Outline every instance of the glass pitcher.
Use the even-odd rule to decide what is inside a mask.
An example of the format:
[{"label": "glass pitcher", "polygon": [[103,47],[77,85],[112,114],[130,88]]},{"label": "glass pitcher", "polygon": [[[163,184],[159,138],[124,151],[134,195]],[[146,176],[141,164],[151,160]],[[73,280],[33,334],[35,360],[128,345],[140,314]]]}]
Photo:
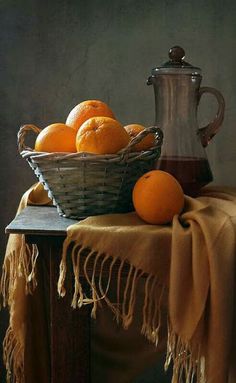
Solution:
[{"label": "glass pitcher", "polygon": [[[213,177],[204,149],[216,133],[223,122],[225,105],[224,99],[220,92],[213,88],[207,87],[200,87],[202,77],[200,68],[195,67],[184,61],[185,53],[181,47],[176,46],[170,49],[169,54],[170,61],[159,67],[153,69],[147,83],[154,86],[156,116],[155,122],[163,131],[164,137],[161,156],[157,164],[157,168],[169,172],[180,182],[185,194],[193,196],[198,195],[200,188],[212,181]],[[211,93],[216,97],[218,104],[218,110],[215,119],[205,127],[199,128],[197,118],[197,111],[199,102],[201,97],[204,93]]]}]

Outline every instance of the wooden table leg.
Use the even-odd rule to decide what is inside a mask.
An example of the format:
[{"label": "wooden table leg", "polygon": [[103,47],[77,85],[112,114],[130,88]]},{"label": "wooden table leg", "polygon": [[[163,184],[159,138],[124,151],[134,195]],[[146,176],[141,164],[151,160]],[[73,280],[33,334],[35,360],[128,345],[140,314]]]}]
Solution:
[{"label": "wooden table leg", "polygon": [[90,314],[91,310],[90,306],[84,306],[80,309],[72,309],[71,304],[73,285],[73,278],[70,272],[66,285],[67,292],[65,298],[59,298],[57,291],[57,284],[59,273],[59,266],[61,255],[61,246],[54,244],[50,246],[50,317],[51,339],[51,383],[90,383]]},{"label": "wooden table leg", "polygon": [[50,283],[49,274],[49,265],[48,248],[46,252],[45,246],[39,246],[39,251],[40,255],[37,261],[37,286],[32,295],[31,294],[27,295],[27,320],[25,344],[25,353],[24,357],[25,361],[25,366],[24,370],[25,378],[25,383],[51,383],[50,342],[50,305],[49,298],[50,292],[49,287]]}]

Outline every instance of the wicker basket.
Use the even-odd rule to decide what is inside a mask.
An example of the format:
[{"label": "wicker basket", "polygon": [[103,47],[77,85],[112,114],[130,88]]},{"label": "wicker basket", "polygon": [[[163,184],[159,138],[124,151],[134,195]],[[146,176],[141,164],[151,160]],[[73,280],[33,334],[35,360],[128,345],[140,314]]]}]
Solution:
[{"label": "wicker basket", "polygon": [[[154,168],[156,162],[160,155],[162,142],[162,131],[156,127],[147,128],[134,138],[131,141],[127,147],[116,154],[98,155],[87,153],[47,153],[37,152],[25,145],[25,137],[30,132],[38,133],[42,130],[34,125],[25,125],[20,128],[18,135],[18,145],[20,154],[29,164],[40,181],[44,186],[57,209],[59,214],[66,217],[78,219],[93,215],[97,215],[111,213],[123,213],[133,210],[132,199],[132,190],[135,183],[140,176],[146,172]],[[147,133],[155,133],[155,144],[150,150],[139,152],[132,152],[131,150],[135,144],[141,140]]]}]

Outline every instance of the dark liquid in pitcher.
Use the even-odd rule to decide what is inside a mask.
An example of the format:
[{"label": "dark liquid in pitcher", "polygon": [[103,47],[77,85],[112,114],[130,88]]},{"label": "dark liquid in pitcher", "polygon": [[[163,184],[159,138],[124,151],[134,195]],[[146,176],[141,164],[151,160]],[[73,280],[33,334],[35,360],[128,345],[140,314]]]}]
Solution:
[{"label": "dark liquid in pitcher", "polygon": [[168,172],[174,176],[178,180],[182,187],[185,194],[189,195],[194,197],[198,195],[201,188],[206,185],[213,180],[212,173],[208,161],[204,158],[178,157],[167,157],[163,156],[157,163],[157,169],[159,169]]}]

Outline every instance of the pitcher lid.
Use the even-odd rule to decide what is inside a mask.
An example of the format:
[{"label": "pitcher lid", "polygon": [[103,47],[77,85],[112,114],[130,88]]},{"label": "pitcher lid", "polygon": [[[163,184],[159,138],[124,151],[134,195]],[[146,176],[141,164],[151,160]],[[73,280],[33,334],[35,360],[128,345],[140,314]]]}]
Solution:
[{"label": "pitcher lid", "polygon": [[192,65],[184,60],[185,58],[185,52],[183,48],[179,46],[175,46],[169,49],[169,56],[170,60],[166,62],[162,65],[153,69],[152,70],[152,74],[153,76],[161,74],[182,74],[197,75],[201,75],[201,69]]}]

